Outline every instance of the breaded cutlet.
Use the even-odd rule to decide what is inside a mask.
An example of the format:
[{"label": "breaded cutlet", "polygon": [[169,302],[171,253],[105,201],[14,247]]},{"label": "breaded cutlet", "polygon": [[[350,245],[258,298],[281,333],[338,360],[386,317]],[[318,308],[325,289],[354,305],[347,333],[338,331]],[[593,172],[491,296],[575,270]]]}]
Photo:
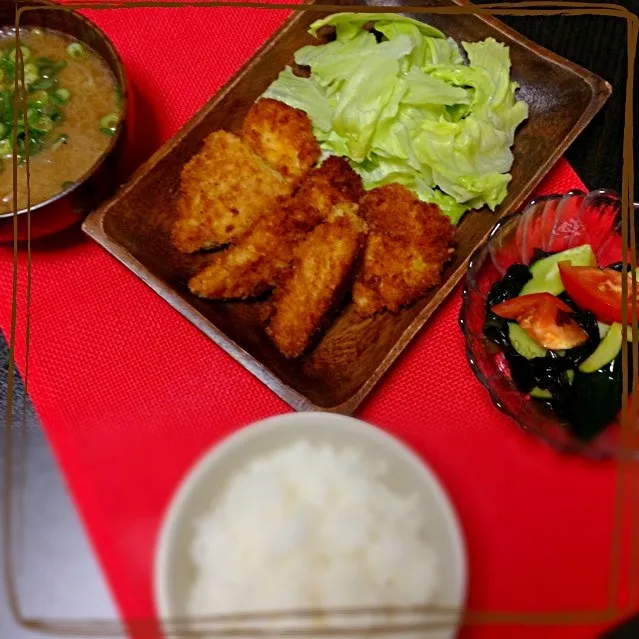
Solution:
[{"label": "breaded cutlet", "polygon": [[259,99],[252,105],[243,122],[240,134],[243,140],[270,165],[284,176],[295,188],[320,159],[321,151],[313,133],[311,122],[307,114],[284,103],[270,98]]},{"label": "breaded cutlet", "polygon": [[353,290],[354,307],[361,316],[368,317],[385,309],[395,313],[402,307],[416,301],[440,282],[443,265],[450,257],[455,230],[449,219],[441,213],[438,206],[422,202],[404,187],[398,184],[389,184],[371,190],[360,201],[360,214],[366,221],[370,230]]},{"label": "breaded cutlet", "polygon": [[[365,193],[361,177],[353,170],[344,158],[337,156],[329,156],[318,168],[313,171],[307,180],[302,183],[297,193],[299,201],[304,201],[318,210],[329,210],[331,206],[340,201],[358,202]],[[321,183],[331,187],[330,191],[319,187]]]},{"label": "breaded cutlet", "polygon": [[298,245],[292,266],[276,289],[274,297],[274,312],[266,332],[280,352],[287,358],[294,358],[303,354],[331,312],[340,301],[351,272],[362,247],[367,229],[365,223],[357,214],[357,204],[343,205],[327,220],[319,225]]},{"label": "breaded cutlet", "polygon": [[215,131],[207,137],[201,150],[188,161],[182,169],[180,188],[177,205],[177,217],[172,230],[172,242],[180,252],[190,253],[203,249],[210,249],[233,242],[244,233],[262,215],[268,212],[279,198],[288,196],[291,192],[291,185],[238,137],[225,131]]},{"label": "breaded cutlet", "polygon": [[303,237],[343,204],[356,203],[363,192],[362,181],[344,159],[334,157],[328,159],[319,167],[312,170],[296,194],[276,205],[269,214],[261,217],[252,228],[233,245],[224,251],[211,256],[206,266],[189,280],[189,290],[200,297],[214,299],[246,299],[256,297],[271,289],[275,284],[280,273],[287,268],[293,258],[293,250]]}]

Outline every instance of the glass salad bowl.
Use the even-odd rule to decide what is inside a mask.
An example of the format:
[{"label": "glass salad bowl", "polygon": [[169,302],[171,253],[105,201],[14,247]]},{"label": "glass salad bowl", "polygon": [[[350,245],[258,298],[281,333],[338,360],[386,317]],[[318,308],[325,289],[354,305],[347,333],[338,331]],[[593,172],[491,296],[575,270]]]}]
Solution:
[{"label": "glass salad bowl", "polygon": [[[548,402],[520,391],[513,381],[509,365],[501,349],[484,335],[484,325],[487,316],[486,301],[492,286],[502,279],[511,265],[520,264],[529,265],[540,257],[540,252],[555,253],[590,244],[598,267],[605,267],[622,261],[622,207],[620,197],[612,191],[598,190],[586,194],[580,191],[572,191],[564,195],[553,195],[534,200],[520,212],[505,217],[498,222],[488,238],[475,252],[471,258],[463,290],[463,299],[459,322],[465,337],[466,352],[471,368],[487,391],[496,407],[511,418],[522,428],[530,432],[560,452],[579,454],[591,459],[620,458],[622,451],[622,434],[620,412],[596,435],[589,438],[577,436],[568,421],[551,408]],[[639,444],[634,436],[630,441],[626,436],[625,445],[637,449]],[[632,352],[629,348],[628,365],[632,365]],[[639,450],[632,450],[633,458],[639,458]],[[635,220],[639,211],[639,205],[634,204]],[[635,418],[630,425],[633,430],[638,424]],[[625,261],[630,265],[629,249]],[[629,280],[628,292],[632,285]]]}]

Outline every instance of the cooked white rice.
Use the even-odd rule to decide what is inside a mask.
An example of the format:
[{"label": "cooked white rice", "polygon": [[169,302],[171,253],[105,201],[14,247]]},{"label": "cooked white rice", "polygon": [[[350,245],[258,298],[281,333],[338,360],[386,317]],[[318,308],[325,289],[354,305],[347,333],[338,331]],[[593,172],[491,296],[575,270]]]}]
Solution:
[{"label": "cooked white rice", "polygon": [[[189,615],[194,618],[219,614],[274,610],[339,608],[423,604],[432,602],[437,593],[437,558],[434,548],[429,544],[427,515],[418,508],[416,496],[399,494],[390,490],[384,481],[387,470],[383,463],[363,459],[358,452],[298,442],[254,461],[236,472],[205,514],[196,522],[191,551],[196,577],[187,602]],[[347,622],[367,623],[385,621],[381,616],[352,618],[332,615],[314,619],[315,624],[343,625]]]}]

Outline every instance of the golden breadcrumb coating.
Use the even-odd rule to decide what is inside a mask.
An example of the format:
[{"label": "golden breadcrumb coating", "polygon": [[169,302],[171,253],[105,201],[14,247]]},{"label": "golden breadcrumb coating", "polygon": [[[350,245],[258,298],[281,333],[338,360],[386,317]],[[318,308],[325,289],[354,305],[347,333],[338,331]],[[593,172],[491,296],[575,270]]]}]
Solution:
[{"label": "golden breadcrumb coating", "polygon": [[293,264],[276,290],[274,298],[274,313],[266,331],[280,352],[287,358],[294,358],[303,354],[336,304],[340,302],[353,267],[362,247],[366,232],[366,225],[356,213],[358,207],[354,204],[343,204],[336,207],[329,218],[314,229],[297,248]]},{"label": "golden breadcrumb coating", "polygon": [[[318,168],[313,171],[313,181],[308,181],[301,186],[300,193],[304,193],[308,189],[312,189],[314,183],[322,181],[339,191],[346,200],[358,202],[365,193],[361,177],[351,168],[346,159],[338,156],[329,156]],[[312,199],[313,195],[310,192],[307,197],[311,199],[312,203],[319,208],[320,206],[317,201]]]},{"label": "golden breadcrumb coating", "polygon": [[366,221],[370,230],[367,240],[363,258],[353,289],[353,300],[356,311],[363,317],[369,317],[384,309],[394,312],[424,296],[429,290],[440,283],[443,266],[450,256],[455,229],[448,218],[442,214],[437,206],[422,202],[403,186],[396,184],[389,184],[371,190],[361,199],[360,214]]},{"label": "golden breadcrumb coating", "polygon": [[222,252],[212,255],[206,266],[189,281],[189,290],[198,296],[213,299],[246,299],[256,297],[271,289],[276,283],[278,276],[291,263],[295,246],[303,239],[306,234],[327,218],[332,211],[341,204],[356,203],[363,192],[361,179],[342,158],[329,158],[319,168],[313,169],[295,195],[278,203],[270,213],[261,217],[251,229],[232,246]]},{"label": "golden breadcrumb coating", "polygon": [[240,135],[252,150],[283,175],[295,188],[320,159],[321,151],[312,131],[312,124],[306,113],[274,99],[263,98],[253,104],[243,122]]},{"label": "golden breadcrumb coating", "polygon": [[239,137],[224,131],[216,131],[207,137],[201,150],[186,163],[182,170],[180,189],[177,205],[178,216],[172,230],[172,242],[180,252],[190,253],[203,249],[209,249],[230,243],[242,235],[261,216],[268,213],[278,199],[289,195],[291,191],[289,183],[254,152]]}]

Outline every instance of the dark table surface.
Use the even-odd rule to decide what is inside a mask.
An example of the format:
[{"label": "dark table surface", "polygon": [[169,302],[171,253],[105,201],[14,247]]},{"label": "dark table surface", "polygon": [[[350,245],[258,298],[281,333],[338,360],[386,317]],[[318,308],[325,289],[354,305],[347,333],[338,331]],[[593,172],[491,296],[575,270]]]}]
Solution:
[{"label": "dark table surface", "polygon": [[[25,484],[24,501],[27,506],[24,546],[36,554],[35,559],[25,562],[20,571],[20,594],[28,593],[25,612],[40,616],[100,617],[113,618],[115,613],[110,597],[41,430],[37,417],[28,402],[27,420],[29,480]],[[608,188],[617,191],[621,190],[623,128],[627,70],[627,22],[614,18],[583,16],[559,16],[555,17],[503,17],[504,22],[536,42],[600,75],[613,86],[613,94],[603,109],[566,153],[567,158],[589,189]],[[21,639],[32,634],[14,624],[6,606],[2,580],[0,580],[0,636],[4,639]],[[5,341],[0,332],[0,408],[3,412],[6,405],[8,352]],[[15,418],[20,420],[24,388],[19,378],[14,390]],[[616,3],[639,14],[639,0],[626,0]],[[639,630],[635,626],[609,639],[639,636]],[[64,572],[64,594],[51,576]],[[7,452],[4,448],[4,438],[0,436],[0,466]],[[636,179],[634,200],[639,202],[639,179]],[[639,103],[639,82],[635,81],[635,104]],[[635,138],[635,155],[639,155],[639,145]],[[478,0],[476,4],[484,4],[488,0]],[[586,0],[581,5],[594,4]]]}]

